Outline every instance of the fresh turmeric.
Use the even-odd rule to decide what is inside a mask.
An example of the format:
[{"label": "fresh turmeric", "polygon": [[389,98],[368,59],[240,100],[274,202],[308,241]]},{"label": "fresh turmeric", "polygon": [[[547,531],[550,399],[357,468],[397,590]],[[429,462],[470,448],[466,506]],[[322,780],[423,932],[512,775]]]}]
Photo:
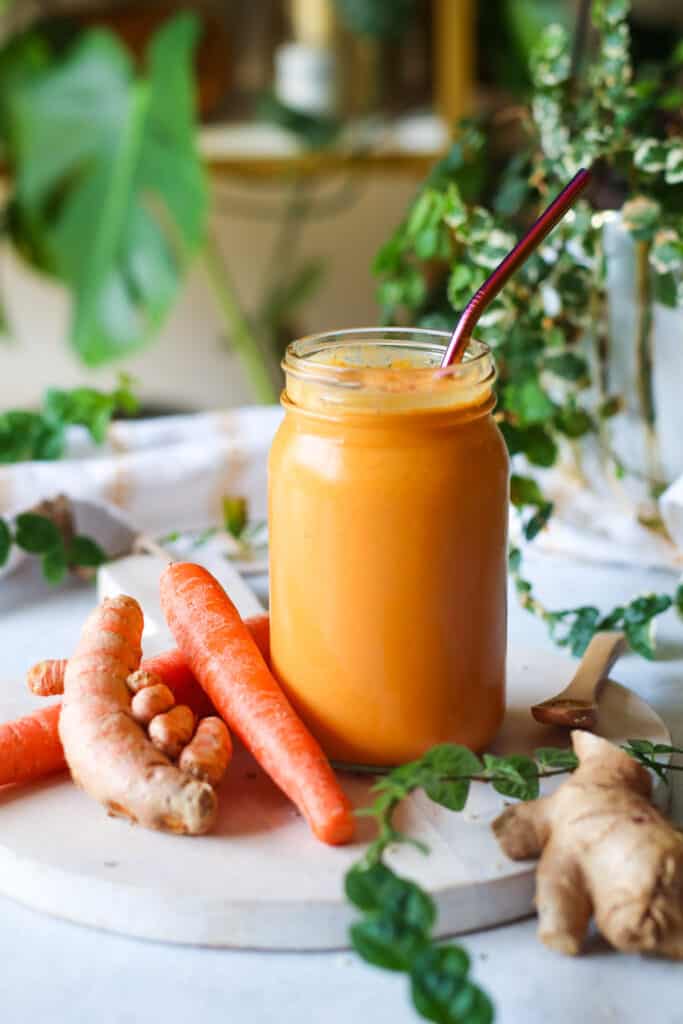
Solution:
[{"label": "fresh turmeric", "polygon": [[126,682],[128,676],[138,668],[141,656],[142,612],[136,600],[120,595],[104,601],[87,620],[75,653],[68,663],[64,680],[64,695],[59,722],[59,732],[65,756],[75,782],[116,815],[123,816],[148,827],[177,833],[200,834],[206,832],[215,821],[217,806],[216,796],[210,785],[184,774],[156,749],[132,715],[130,691]]},{"label": "fresh turmeric", "polygon": [[216,716],[210,716],[200,721],[193,738],[180,754],[179,765],[181,770],[197,778],[204,779],[215,787],[219,784],[226,772],[232,753],[232,746],[229,732],[224,722]]},{"label": "fresh turmeric", "polygon": [[575,730],[570,734],[580,766],[551,796],[509,807],[493,823],[493,829],[505,853],[516,861],[540,856],[536,882],[536,903],[539,920],[539,937],[549,947],[565,954],[579,954],[592,915],[605,938],[617,949],[683,959],[683,837],[651,804],[652,781],[649,772],[627,753],[591,733]]}]

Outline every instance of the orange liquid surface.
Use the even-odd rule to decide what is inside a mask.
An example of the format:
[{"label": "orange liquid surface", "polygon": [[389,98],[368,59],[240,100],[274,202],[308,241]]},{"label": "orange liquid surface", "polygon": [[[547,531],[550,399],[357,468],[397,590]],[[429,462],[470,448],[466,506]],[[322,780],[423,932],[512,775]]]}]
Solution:
[{"label": "orange liquid surface", "polygon": [[270,459],[271,641],[273,668],[289,697],[331,758],[348,763],[390,766],[418,757],[434,744],[451,740],[480,750],[492,740],[503,718],[505,685],[508,464],[504,443],[492,417],[480,408],[326,417],[287,405],[288,413],[274,441]]}]

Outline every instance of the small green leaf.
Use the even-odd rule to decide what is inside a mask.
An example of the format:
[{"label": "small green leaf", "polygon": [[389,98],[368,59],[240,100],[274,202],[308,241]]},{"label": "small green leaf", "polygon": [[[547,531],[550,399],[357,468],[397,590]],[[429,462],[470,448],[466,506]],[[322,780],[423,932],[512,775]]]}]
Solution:
[{"label": "small green leaf", "polygon": [[62,544],[60,544],[43,555],[42,560],[42,568],[45,579],[50,583],[55,584],[61,581],[67,572],[68,566],[66,553]]},{"label": "small green leaf", "polygon": [[394,971],[407,971],[415,957],[426,945],[428,941],[423,930],[408,925],[388,915],[380,915],[351,925],[350,936],[353,947],[364,960],[375,966]]},{"label": "small green leaf", "polygon": [[598,414],[601,419],[608,419],[621,412],[624,407],[624,402],[622,396],[618,395],[608,397],[608,398],[603,401],[598,410]]},{"label": "small green leaf", "polygon": [[513,755],[506,757],[500,757],[489,754],[484,754],[484,764],[487,774],[491,777],[493,788],[502,795],[522,800],[532,800],[538,796],[539,790],[538,769],[535,762],[532,758],[521,755]]},{"label": "small green leaf", "polygon": [[540,506],[544,505],[546,502],[538,484],[533,478],[512,474],[510,482],[510,499],[513,505],[519,507],[527,505]]},{"label": "small green leaf", "polygon": [[683,583],[680,583],[677,587],[675,592],[674,601],[675,608],[679,616],[683,618]]},{"label": "small green leaf", "polygon": [[431,929],[437,914],[431,897],[414,883],[395,874],[384,864],[377,864],[367,868],[355,867],[348,872],[345,881],[345,888],[348,898],[357,906],[366,912],[380,913],[385,916],[426,933]]},{"label": "small green leaf", "polygon": [[564,768],[571,770],[575,769],[578,764],[578,760],[574,752],[569,748],[544,747],[534,750],[534,758],[541,769]]},{"label": "small green leaf", "polygon": [[[522,554],[519,548],[511,547],[508,553],[508,565],[511,573],[517,573],[521,570]],[[681,585],[681,589],[683,590],[683,585]]]},{"label": "small green leaf", "polygon": [[575,439],[584,436],[595,429],[594,421],[588,412],[577,403],[574,397],[570,396],[564,406],[557,409],[554,419],[555,426],[561,433],[570,438]]},{"label": "small green leaf", "polygon": [[679,184],[683,182],[683,145],[679,144],[670,146],[666,161],[665,179],[668,185]]},{"label": "small green leaf", "polygon": [[666,611],[672,604],[672,599],[667,595],[648,594],[637,598],[624,608],[623,627],[629,643],[633,650],[650,660],[654,658],[655,653],[654,642],[654,618]]},{"label": "small green leaf", "polygon": [[582,357],[573,352],[566,351],[555,355],[547,356],[544,361],[544,368],[558,377],[575,382],[588,379],[588,366],[586,360]]},{"label": "small green leaf", "polygon": [[646,240],[653,237],[661,217],[661,206],[657,200],[641,195],[628,200],[622,208],[622,219],[624,224],[636,240]]},{"label": "small green leaf", "polygon": [[453,811],[459,811],[463,809],[467,801],[470,783],[469,777],[478,774],[482,768],[479,758],[466,747],[454,744],[442,744],[431,749],[422,759],[423,764],[432,772],[423,780],[423,787],[426,794],[432,801]]},{"label": "small green leaf", "polygon": [[468,980],[469,958],[461,947],[450,944],[438,947],[431,947],[418,955],[411,971],[411,994],[416,1010],[424,1017],[439,1024],[489,1024],[493,1019],[493,1009],[487,997]]},{"label": "small green leaf", "polygon": [[658,274],[654,275],[654,294],[656,301],[667,307],[675,308],[679,305],[678,284],[676,277],[673,273]]},{"label": "small green leaf", "polygon": [[552,437],[545,428],[539,425],[526,428],[520,428],[504,421],[499,426],[505,440],[510,455],[524,454],[531,464],[542,467],[550,467],[555,463],[558,453],[558,448]]},{"label": "small green leaf", "polygon": [[663,171],[666,165],[667,151],[666,144],[658,139],[654,138],[648,138],[639,143],[636,147],[633,158],[635,166],[648,173],[657,174]]},{"label": "small green leaf", "polygon": [[31,513],[25,513],[17,516],[16,523],[15,540],[18,546],[29,553],[38,554],[45,554],[63,546],[62,536],[56,525],[50,520],[45,517]]},{"label": "small green leaf", "polygon": [[70,542],[67,549],[67,559],[69,564],[87,567],[98,567],[107,561],[107,556],[99,544],[89,537],[78,535],[73,538]]},{"label": "small green leaf", "polygon": [[672,229],[662,229],[655,234],[649,256],[650,262],[657,273],[661,275],[678,271],[683,267],[683,240],[679,234]]},{"label": "small green leaf", "polygon": [[544,502],[532,516],[528,520],[524,526],[524,535],[527,541],[532,541],[545,527],[548,523],[552,515],[555,505],[551,502]]},{"label": "small green leaf", "polygon": [[4,519],[0,518],[0,567],[4,566],[8,560],[12,543],[12,537],[10,529],[7,523]]},{"label": "small green leaf", "polygon": [[240,497],[225,496],[222,500],[222,506],[224,526],[225,530],[238,541],[243,533],[248,521],[248,503],[246,498]]},{"label": "small green leaf", "polygon": [[553,403],[536,377],[526,377],[528,378],[507,384],[502,391],[504,407],[518,417],[520,426],[524,427],[545,422],[553,415],[555,408]]},{"label": "small green leaf", "polygon": [[575,657],[579,657],[583,654],[596,631],[601,618],[599,609],[594,606],[581,606],[576,608],[547,613],[546,619],[552,639],[560,646],[567,646]]}]

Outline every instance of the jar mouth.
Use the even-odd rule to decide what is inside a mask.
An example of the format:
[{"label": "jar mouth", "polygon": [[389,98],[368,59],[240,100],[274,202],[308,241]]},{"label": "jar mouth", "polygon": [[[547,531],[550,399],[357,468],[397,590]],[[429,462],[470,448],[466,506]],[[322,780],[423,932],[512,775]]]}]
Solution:
[{"label": "jar mouth", "polygon": [[289,344],[281,365],[288,377],[348,389],[367,389],[396,392],[428,389],[438,384],[440,388],[461,383],[474,387],[491,382],[496,375],[489,346],[480,341],[470,340],[462,362],[446,368],[440,366],[450,338],[449,332],[428,329],[371,327],[310,334]]}]

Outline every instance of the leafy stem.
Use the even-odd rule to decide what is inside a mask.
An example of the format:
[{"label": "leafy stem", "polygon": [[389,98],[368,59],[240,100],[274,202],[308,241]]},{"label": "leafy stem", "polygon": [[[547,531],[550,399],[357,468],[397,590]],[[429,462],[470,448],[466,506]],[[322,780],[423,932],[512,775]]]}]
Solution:
[{"label": "leafy stem", "polygon": [[[375,819],[378,835],[361,860],[345,875],[345,892],[350,902],[362,912],[362,918],[352,925],[350,935],[353,947],[362,958],[377,967],[405,973],[409,976],[414,1007],[425,1018],[445,1024],[490,1024],[495,1013],[490,999],[469,977],[470,960],[463,948],[453,943],[438,944],[433,934],[437,909],[429,894],[414,882],[395,873],[385,862],[384,856],[393,845],[410,843],[427,852],[427,847],[396,827],[394,817],[405,797],[420,789],[430,800],[452,811],[462,811],[472,782],[488,783],[502,796],[525,800],[537,798],[540,779],[572,772],[578,763],[572,750],[550,747],[537,749],[533,756],[484,754],[481,760],[466,747],[446,743],[428,751],[422,758],[397,768],[378,780],[373,787],[376,802],[356,813]],[[632,739],[621,748],[663,778],[668,770],[683,770],[683,765],[664,765],[658,760],[662,755],[683,754],[683,748]]]}]

